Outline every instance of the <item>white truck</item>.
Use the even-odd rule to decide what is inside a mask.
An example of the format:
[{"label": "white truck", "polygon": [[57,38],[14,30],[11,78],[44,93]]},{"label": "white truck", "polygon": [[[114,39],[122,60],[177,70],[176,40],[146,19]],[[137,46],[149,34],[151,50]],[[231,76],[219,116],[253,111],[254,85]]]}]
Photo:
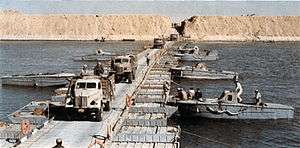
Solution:
[{"label": "white truck", "polygon": [[103,111],[110,111],[111,103],[114,98],[115,83],[114,82],[114,75],[111,76],[104,77],[102,76],[86,76],[78,78],[73,78],[70,82],[70,84],[67,92],[67,96],[65,100],[65,109],[69,117],[83,119],[87,118],[96,121],[101,121]]}]

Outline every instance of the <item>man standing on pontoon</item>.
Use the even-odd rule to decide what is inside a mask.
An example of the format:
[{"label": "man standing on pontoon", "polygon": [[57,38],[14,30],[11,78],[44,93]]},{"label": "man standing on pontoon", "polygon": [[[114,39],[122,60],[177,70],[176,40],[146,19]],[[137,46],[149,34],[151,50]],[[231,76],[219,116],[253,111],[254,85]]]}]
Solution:
[{"label": "man standing on pontoon", "polygon": [[237,92],[237,98],[239,103],[241,103],[242,102],[242,98],[240,97],[243,92],[243,87],[242,89],[241,83],[239,83],[238,79],[235,79],[234,82],[236,86],[235,89],[236,94]]}]

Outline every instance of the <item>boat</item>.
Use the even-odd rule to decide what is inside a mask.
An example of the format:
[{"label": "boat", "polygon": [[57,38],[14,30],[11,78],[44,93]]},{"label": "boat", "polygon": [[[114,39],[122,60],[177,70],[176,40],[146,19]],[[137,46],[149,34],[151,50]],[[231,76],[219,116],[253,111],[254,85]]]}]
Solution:
[{"label": "boat", "polygon": [[[199,67],[189,66],[181,66],[179,67],[174,67],[170,68],[172,79],[193,79],[216,80],[231,80],[237,75],[239,75],[236,72],[219,70],[211,70],[206,68],[208,67],[204,66]],[[202,64],[201,62],[200,64]]]},{"label": "boat", "polygon": [[78,56],[73,58],[74,61],[107,61],[111,60],[112,57],[117,56],[117,54],[108,52],[105,52],[100,49],[99,48],[95,54],[91,54],[82,56]]},{"label": "boat", "polygon": [[1,77],[2,85],[11,85],[26,86],[43,87],[56,86],[60,86],[68,84],[68,83],[67,79],[75,76],[75,74],[71,73],[41,73],[37,74],[33,74],[21,75],[17,75],[7,76]]},{"label": "boat", "polygon": [[176,103],[178,107],[180,114],[184,116],[197,116],[206,118],[219,119],[249,119],[247,120],[256,119],[292,119],[294,116],[294,108],[290,106],[280,104],[270,103],[263,103],[263,105],[256,105],[253,103],[238,103],[237,100],[236,93],[227,91],[222,99],[216,98],[205,98],[190,100],[177,100]]},{"label": "boat", "polygon": [[193,62],[209,61],[213,61],[218,59],[218,52],[216,50],[200,49],[199,50],[198,46],[195,46],[191,48],[184,48],[180,46],[178,50],[178,53],[175,53],[174,56],[179,58],[180,61]]},{"label": "boat", "polygon": [[33,101],[18,110],[8,115],[8,119],[13,123],[16,124],[20,124],[22,121],[27,120],[31,123],[29,124],[37,125],[41,125],[48,121],[48,103],[45,101]]}]

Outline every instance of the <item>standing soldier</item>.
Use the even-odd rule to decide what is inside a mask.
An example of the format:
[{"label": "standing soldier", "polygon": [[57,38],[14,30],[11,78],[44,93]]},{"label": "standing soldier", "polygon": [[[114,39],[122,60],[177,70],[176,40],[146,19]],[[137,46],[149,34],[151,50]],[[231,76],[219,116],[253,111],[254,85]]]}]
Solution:
[{"label": "standing soldier", "polygon": [[62,146],[62,139],[61,138],[57,138],[56,141],[56,145],[52,148],[64,148],[64,146]]},{"label": "standing soldier", "polygon": [[149,53],[147,53],[146,58],[146,62],[148,67],[150,63],[150,57]]},{"label": "standing soldier", "polygon": [[163,84],[163,98],[165,101],[166,104],[168,100],[168,96],[170,89],[170,85],[168,81],[164,81],[166,82]]},{"label": "standing soldier", "polygon": [[104,73],[104,69],[101,63],[102,62],[98,62],[96,66],[94,68],[94,75],[100,76]]},{"label": "standing soldier", "polygon": [[236,86],[235,89],[236,94],[237,92],[237,98],[239,103],[241,103],[242,102],[242,98],[240,97],[243,92],[243,88],[242,87],[240,82],[239,84],[239,82],[236,78],[234,82]]},{"label": "standing soldier", "polygon": [[254,96],[255,101],[255,105],[258,106],[262,104],[262,102],[261,97],[262,97],[260,92],[257,90],[255,90],[255,98]]},{"label": "standing soldier", "polygon": [[83,67],[81,71],[80,76],[82,77],[88,74],[87,67],[86,63],[84,66],[83,64]]}]

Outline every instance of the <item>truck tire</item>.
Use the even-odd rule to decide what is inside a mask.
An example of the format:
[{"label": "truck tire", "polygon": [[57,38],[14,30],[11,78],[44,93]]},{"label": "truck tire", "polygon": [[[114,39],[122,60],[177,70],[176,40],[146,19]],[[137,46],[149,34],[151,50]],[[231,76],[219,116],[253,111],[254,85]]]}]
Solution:
[{"label": "truck tire", "polygon": [[108,101],[103,105],[105,105],[103,109],[105,111],[110,111],[111,107],[111,103],[112,102]]},{"label": "truck tire", "polygon": [[136,72],[135,71],[133,72],[132,73],[133,78],[132,76],[133,80],[135,80],[135,76]]},{"label": "truck tire", "polygon": [[130,83],[131,85],[133,78],[133,74],[131,73],[129,73],[128,78],[128,83]]},{"label": "truck tire", "polygon": [[96,112],[96,116],[95,121],[98,122],[102,121],[102,119],[101,112],[102,114],[101,110],[100,110]]}]

